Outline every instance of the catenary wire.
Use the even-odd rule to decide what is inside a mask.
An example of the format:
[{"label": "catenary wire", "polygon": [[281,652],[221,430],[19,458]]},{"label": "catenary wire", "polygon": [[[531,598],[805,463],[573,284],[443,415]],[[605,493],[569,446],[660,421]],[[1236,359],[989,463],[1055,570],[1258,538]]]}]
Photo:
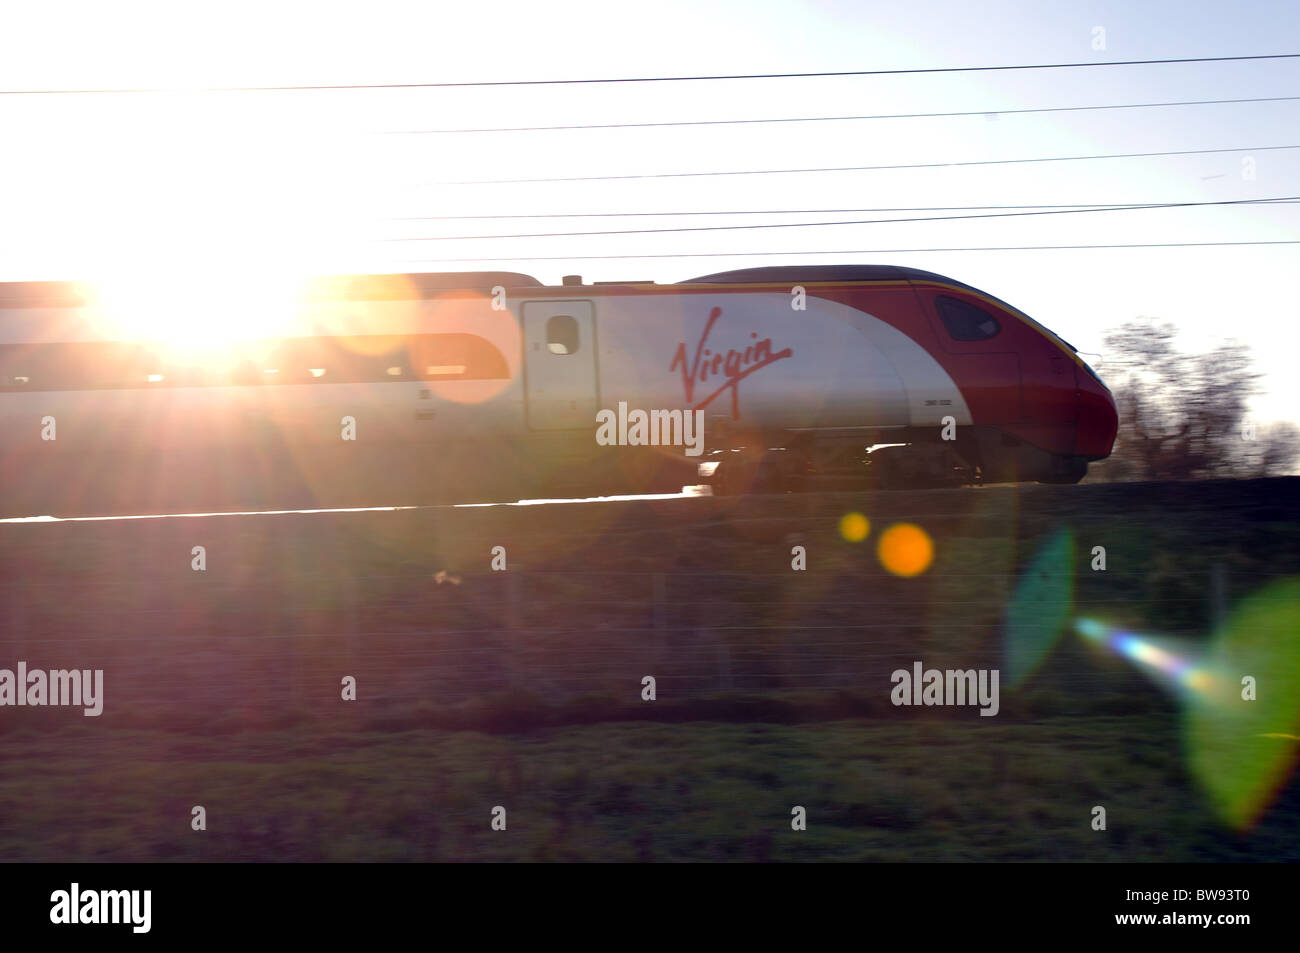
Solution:
[{"label": "catenary wire", "polygon": [[731,225],[691,226],[686,227],[508,234],[399,237],[379,239],[384,242],[416,242],[466,240],[624,235],[784,228],[817,227],[843,225],[860,225],[972,220],[1012,217],[1037,216],[1200,207],[1243,205],[1269,203],[1288,203],[1300,200],[1300,195],[1264,199],[1248,199],[1093,208],[1041,211],[1000,212],[979,214],[823,222],[789,222]]},{"label": "catenary wire", "polygon": [[663,173],[649,173],[610,175],[440,181],[426,184],[434,186],[451,186],[552,183],[561,182],[626,180],[788,174],[968,167],[1056,162],[1200,155],[1245,152],[1259,152],[1300,149],[1300,145],[1277,145],[1271,146],[1242,147],[1115,154],[1103,154],[929,163],[894,164],[847,167],[827,167]]},{"label": "catenary wire", "polygon": [[[526,219],[653,217],[813,214],[839,214],[905,212],[1011,210],[1032,209],[1088,209],[1141,207],[1151,204],[1182,204],[1177,202],[1143,203],[1119,202],[1099,203],[1062,203],[1048,204],[850,208],[782,209],[692,211],[573,212],[557,213],[448,215],[418,216],[394,216],[378,219],[385,221],[518,220]],[[1288,201],[1272,199],[1259,199],[1257,204],[1294,204]]]},{"label": "catenary wire", "polygon": [[1010,109],[992,109],[950,112],[768,118],[620,123],[574,124],[542,126],[480,127],[435,129],[379,130],[376,135],[445,135],[482,133],[525,132],[709,126],[730,125],[931,118],[943,118],[1130,109],[1295,101],[1300,100],[1300,96],[1281,96],[1234,99],[1183,101]]},{"label": "catenary wire", "polygon": [[671,253],[603,255],[529,256],[525,257],[505,256],[458,258],[435,258],[401,259],[407,263],[427,262],[496,262],[661,259],[723,257],[733,258],[808,255],[843,255],[962,252],[1105,249],[1172,248],[1295,245],[1300,244],[1300,240],[1246,241],[1054,245],[942,247],[920,248],[835,249],[800,251],[758,252],[749,251],[729,252]]},{"label": "catenary wire", "polygon": [[1000,71],[1016,71],[1256,61],[1300,58],[1300,53],[1283,53],[1231,56],[1007,65],[781,73],[722,74],[568,79],[429,82],[417,83],[181,87],[152,87],[0,90],[0,95],[54,95],[263,92],[490,87],[616,84],[667,82],[695,82],[729,80],[786,79],[941,74]]}]

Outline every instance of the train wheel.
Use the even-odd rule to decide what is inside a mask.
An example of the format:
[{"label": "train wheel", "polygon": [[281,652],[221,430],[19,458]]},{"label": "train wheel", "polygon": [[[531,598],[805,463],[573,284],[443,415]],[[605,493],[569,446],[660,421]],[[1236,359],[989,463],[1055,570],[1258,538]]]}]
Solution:
[{"label": "train wheel", "polygon": [[902,489],[906,484],[906,446],[881,448],[868,455],[869,466],[867,468],[869,485],[874,489],[885,490]]},{"label": "train wheel", "polygon": [[919,443],[882,448],[868,455],[868,477],[871,488],[885,490],[955,488],[974,481],[974,470],[951,448]]},{"label": "train wheel", "polygon": [[1087,475],[1088,463],[1085,459],[1075,456],[1058,456],[1053,459],[1052,473],[1038,482],[1049,484],[1069,485],[1078,483]]},{"label": "train wheel", "polygon": [[770,452],[761,455],[740,453],[730,454],[730,458],[720,462],[711,483],[715,495],[742,495],[781,492],[785,489],[782,468],[783,460],[779,459],[779,454]]}]

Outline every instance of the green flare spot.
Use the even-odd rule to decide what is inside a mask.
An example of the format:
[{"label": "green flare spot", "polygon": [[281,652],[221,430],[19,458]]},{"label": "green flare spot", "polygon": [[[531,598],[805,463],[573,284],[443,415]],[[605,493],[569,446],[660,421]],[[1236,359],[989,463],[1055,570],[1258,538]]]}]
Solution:
[{"label": "green flare spot", "polygon": [[1006,614],[1004,628],[1004,652],[1006,675],[1010,687],[1017,687],[1043,662],[1066,629],[1072,614],[1073,603],[1074,541],[1071,529],[1063,528],[1055,533],[1042,548],[1019,580]]},{"label": "green flare spot", "polygon": [[[1238,829],[1248,828],[1258,819],[1292,771],[1300,744],[1295,736],[1300,735],[1300,579],[1288,579],[1274,583],[1242,603],[1220,631],[1206,660],[1208,669],[1216,675],[1215,691],[1193,694],[1184,717],[1184,735],[1192,770],[1220,818]],[[1242,679],[1253,678],[1254,701],[1242,697],[1250,692]]]}]

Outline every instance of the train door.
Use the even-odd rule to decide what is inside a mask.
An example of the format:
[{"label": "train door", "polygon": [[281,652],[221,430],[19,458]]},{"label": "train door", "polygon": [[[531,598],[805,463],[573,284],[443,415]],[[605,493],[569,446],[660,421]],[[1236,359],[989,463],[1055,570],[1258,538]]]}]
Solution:
[{"label": "train door", "polygon": [[928,315],[943,349],[951,356],[947,362],[958,367],[957,381],[975,418],[984,423],[997,425],[1021,422],[1024,417],[1022,371],[1018,350],[1017,328],[1010,316],[995,312],[983,303],[956,292],[944,290],[937,293],[922,291],[920,297],[926,302]]},{"label": "train door", "polygon": [[533,431],[552,431],[594,428],[598,401],[594,309],[591,301],[547,301],[523,302],[524,371],[527,425]]}]

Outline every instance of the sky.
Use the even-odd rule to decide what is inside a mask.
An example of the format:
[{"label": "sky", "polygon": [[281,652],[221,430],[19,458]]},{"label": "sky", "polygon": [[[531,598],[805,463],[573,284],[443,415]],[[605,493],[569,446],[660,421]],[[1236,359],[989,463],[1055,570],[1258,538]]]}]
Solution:
[{"label": "sky", "polygon": [[[1252,404],[1258,421],[1300,420],[1300,381],[1289,352],[1300,313],[1286,281],[1300,269],[1300,245],[1060,250],[928,251],[956,247],[1300,240],[1297,204],[1132,210],[943,221],[561,237],[548,233],[970,215],[976,211],[840,212],[860,209],[1203,202],[1300,196],[1300,147],[1300,122],[1300,100],[1019,114],[1017,109],[1300,96],[1300,59],[913,75],[490,87],[213,92],[210,87],[395,84],[910,69],[1300,53],[1300,5],[1293,2],[1225,3],[832,2],[476,3],[26,3],[0,2],[0,280],[97,278],[118,283],[172,281],[179,294],[207,288],[256,297],[271,275],[511,269],[557,284],[562,275],[667,282],[761,264],[890,263],[948,274],[1017,306],[1071,342],[1105,375],[1105,333],[1142,315],[1176,323],[1182,348],[1200,352],[1230,337],[1251,345],[1265,391]],[[918,164],[1213,149],[1231,151],[1199,155],[883,170],[512,183],[491,180]],[[925,113],[974,112],[971,116],[542,131],[449,132],[445,130]],[[449,219],[445,216],[604,215],[614,212],[657,213],[632,217]],[[18,93],[22,90],[166,89],[165,93]]]}]

